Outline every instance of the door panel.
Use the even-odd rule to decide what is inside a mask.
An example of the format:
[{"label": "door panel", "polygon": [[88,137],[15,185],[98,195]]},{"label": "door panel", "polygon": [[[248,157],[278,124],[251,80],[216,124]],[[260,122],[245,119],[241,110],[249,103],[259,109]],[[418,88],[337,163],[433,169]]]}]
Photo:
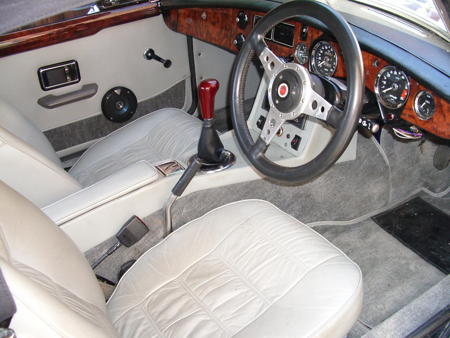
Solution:
[{"label": "door panel", "polygon": [[[132,90],[140,102],[158,95],[189,77],[189,70],[185,36],[167,29],[161,15],[104,29],[94,35],[42,48],[0,58],[0,99],[8,103],[29,118],[43,131],[52,129],[101,114],[101,101],[104,94],[110,89],[116,86],[123,86]],[[40,67],[68,60],[77,60],[80,70],[81,80],[78,84],[43,92],[38,81],[37,71]],[[98,93],[92,98],[51,109],[43,108],[37,104],[38,99],[49,94],[60,95],[77,90],[90,83],[97,83]],[[160,57],[172,59],[172,66],[167,69],[160,62],[146,60],[143,55],[147,48],[153,48]],[[190,96],[189,91],[184,91],[185,95]]]}]

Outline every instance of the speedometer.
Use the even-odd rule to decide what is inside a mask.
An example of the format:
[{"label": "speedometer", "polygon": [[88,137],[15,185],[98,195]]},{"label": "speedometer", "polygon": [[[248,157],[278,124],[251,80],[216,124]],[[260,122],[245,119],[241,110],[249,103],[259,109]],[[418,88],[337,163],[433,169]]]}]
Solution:
[{"label": "speedometer", "polygon": [[321,41],[313,46],[311,57],[311,67],[314,72],[320,75],[327,76],[331,76],[335,73],[337,65],[338,57],[336,52],[334,48],[326,41]]},{"label": "speedometer", "polygon": [[378,74],[375,83],[375,93],[381,104],[387,108],[394,109],[400,108],[406,103],[410,90],[410,83],[405,73],[393,66],[385,66]]}]

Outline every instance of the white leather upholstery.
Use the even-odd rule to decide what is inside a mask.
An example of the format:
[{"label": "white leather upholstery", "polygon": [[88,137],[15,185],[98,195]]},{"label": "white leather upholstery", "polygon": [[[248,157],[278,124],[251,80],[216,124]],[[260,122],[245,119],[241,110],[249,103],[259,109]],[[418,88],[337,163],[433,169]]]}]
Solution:
[{"label": "white leather upholstery", "polygon": [[212,337],[237,335],[243,337],[344,336],[356,320],[361,308],[362,290],[361,273],[358,267],[340,251],[312,230],[267,202],[255,200],[236,202],[217,209],[181,228],[141,257],[122,279],[106,308],[94,275],[87,262],[69,238],[34,205],[0,181],[0,266],[17,306],[11,325],[19,337],[146,337],[179,336]]},{"label": "white leather upholstery", "polygon": [[358,267],[338,249],[312,230],[267,202],[255,200],[249,200],[230,204],[215,210],[181,228],[161,243],[147,252],[123,277],[108,304],[108,311],[115,326],[122,337],[227,337],[235,335],[245,337],[341,337],[345,335],[357,319],[361,309],[362,289],[361,273]]},{"label": "white leather upholstery", "polygon": [[168,160],[176,160],[183,163],[195,152],[202,124],[200,120],[178,109],[166,108],[146,115],[117,130],[92,146],[85,153],[68,173],[61,168],[61,164],[49,142],[45,137],[33,124],[20,114],[4,103],[0,101],[0,179],[5,182],[41,207],[45,206],[94,183],[140,160],[145,160],[151,164]]},{"label": "white leather upholstery", "polygon": [[23,194],[37,205],[41,207],[81,189],[81,185],[75,179],[69,175],[57,164],[18,137],[14,135],[4,128],[0,127],[0,179],[7,183],[16,190]]},{"label": "white leather upholstery", "polygon": [[202,124],[200,120],[189,115],[180,109],[172,108],[164,108],[147,115],[110,134],[106,137],[89,148],[72,168],[69,173],[78,180],[83,186],[87,186],[136,161],[143,160],[153,164],[167,160],[175,160],[185,164],[189,157],[195,153]]},{"label": "white leather upholstery", "polygon": [[30,121],[23,115],[18,112],[0,99],[0,126],[4,128],[22,140],[51,161],[60,166],[61,163],[53,148],[48,140],[40,130]]},{"label": "white leather upholstery", "polygon": [[134,163],[87,187],[63,198],[41,209],[43,212],[59,225],[102,205],[108,202],[128,194],[153,182],[158,179],[159,175],[155,168],[145,161],[140,161]]},{"label": "white leather upholstery", "polygon": [[102,292],[88,263],[70,239],[34,205],[0,181],[0,266],[16,303],[17,311],[11,323],[18,337],[115,337],[116,333],[107,316]]}]

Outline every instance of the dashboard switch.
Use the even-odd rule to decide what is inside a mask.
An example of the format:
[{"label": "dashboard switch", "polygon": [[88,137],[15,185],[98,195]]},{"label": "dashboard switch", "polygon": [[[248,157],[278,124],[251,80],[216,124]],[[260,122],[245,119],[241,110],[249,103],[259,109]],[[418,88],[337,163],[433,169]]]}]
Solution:
[{"label": "dashboard switch", "polygon": [[292,149],[297,151],[299,148],[299,146],[301,141],[301,137],[299,135],[295,135],[291,141],[291,147]]},{"label": "dashboard switch", "polygon": [[239,28],[241,29],[245,29],[248,23],[248,17],[246,13],[242,11],[240,11],[237,16],[236,18],[236,22]]},{"label": "dashboard switch", "polygon": [[308,32],[308,26],[304,25],[303,25],[301,29],[300,36],[301,40],[303,41],[307,40]]},{"label": "dashboard switch", "polygon": [[265,123],[266,119],[263,115],[261,115],[256,123],[257,129],[258,127],[261,131]]},{"label": "dashboard switch", "polygon": [[239,51],[241,49],[245,41],[245,36],[241,33],[237,35],[233,41],[233,43]]}]

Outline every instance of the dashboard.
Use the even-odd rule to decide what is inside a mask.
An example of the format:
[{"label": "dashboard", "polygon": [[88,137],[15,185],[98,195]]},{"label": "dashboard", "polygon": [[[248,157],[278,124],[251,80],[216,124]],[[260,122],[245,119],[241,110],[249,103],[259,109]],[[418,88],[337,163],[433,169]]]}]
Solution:
[{"label": "dashboard", "polygon": [[[437,93],[411,76],[409,70],[387,61],[383,57],[363,49],[362,53],[365,72],[365,85],[368,91],[376,97],[380,111],[386,123],[392,123],[403,121],[444,139],[450,139],[450,103]],[[346,72],[342,54],[339,46],[331,34],[315,26],[294,20],[290,20],[279,24],[266,33],[265,39],[268,46],[278,56],[290,61],[294,61],[305,66],[312,72],[325,77],[346,79]],[[265,14],[264,12],[234,8],[180,8],[165,11],[164,15],[166,24],[173,30],[196,38],[228,50],[237,53],[253,27]]]}]

